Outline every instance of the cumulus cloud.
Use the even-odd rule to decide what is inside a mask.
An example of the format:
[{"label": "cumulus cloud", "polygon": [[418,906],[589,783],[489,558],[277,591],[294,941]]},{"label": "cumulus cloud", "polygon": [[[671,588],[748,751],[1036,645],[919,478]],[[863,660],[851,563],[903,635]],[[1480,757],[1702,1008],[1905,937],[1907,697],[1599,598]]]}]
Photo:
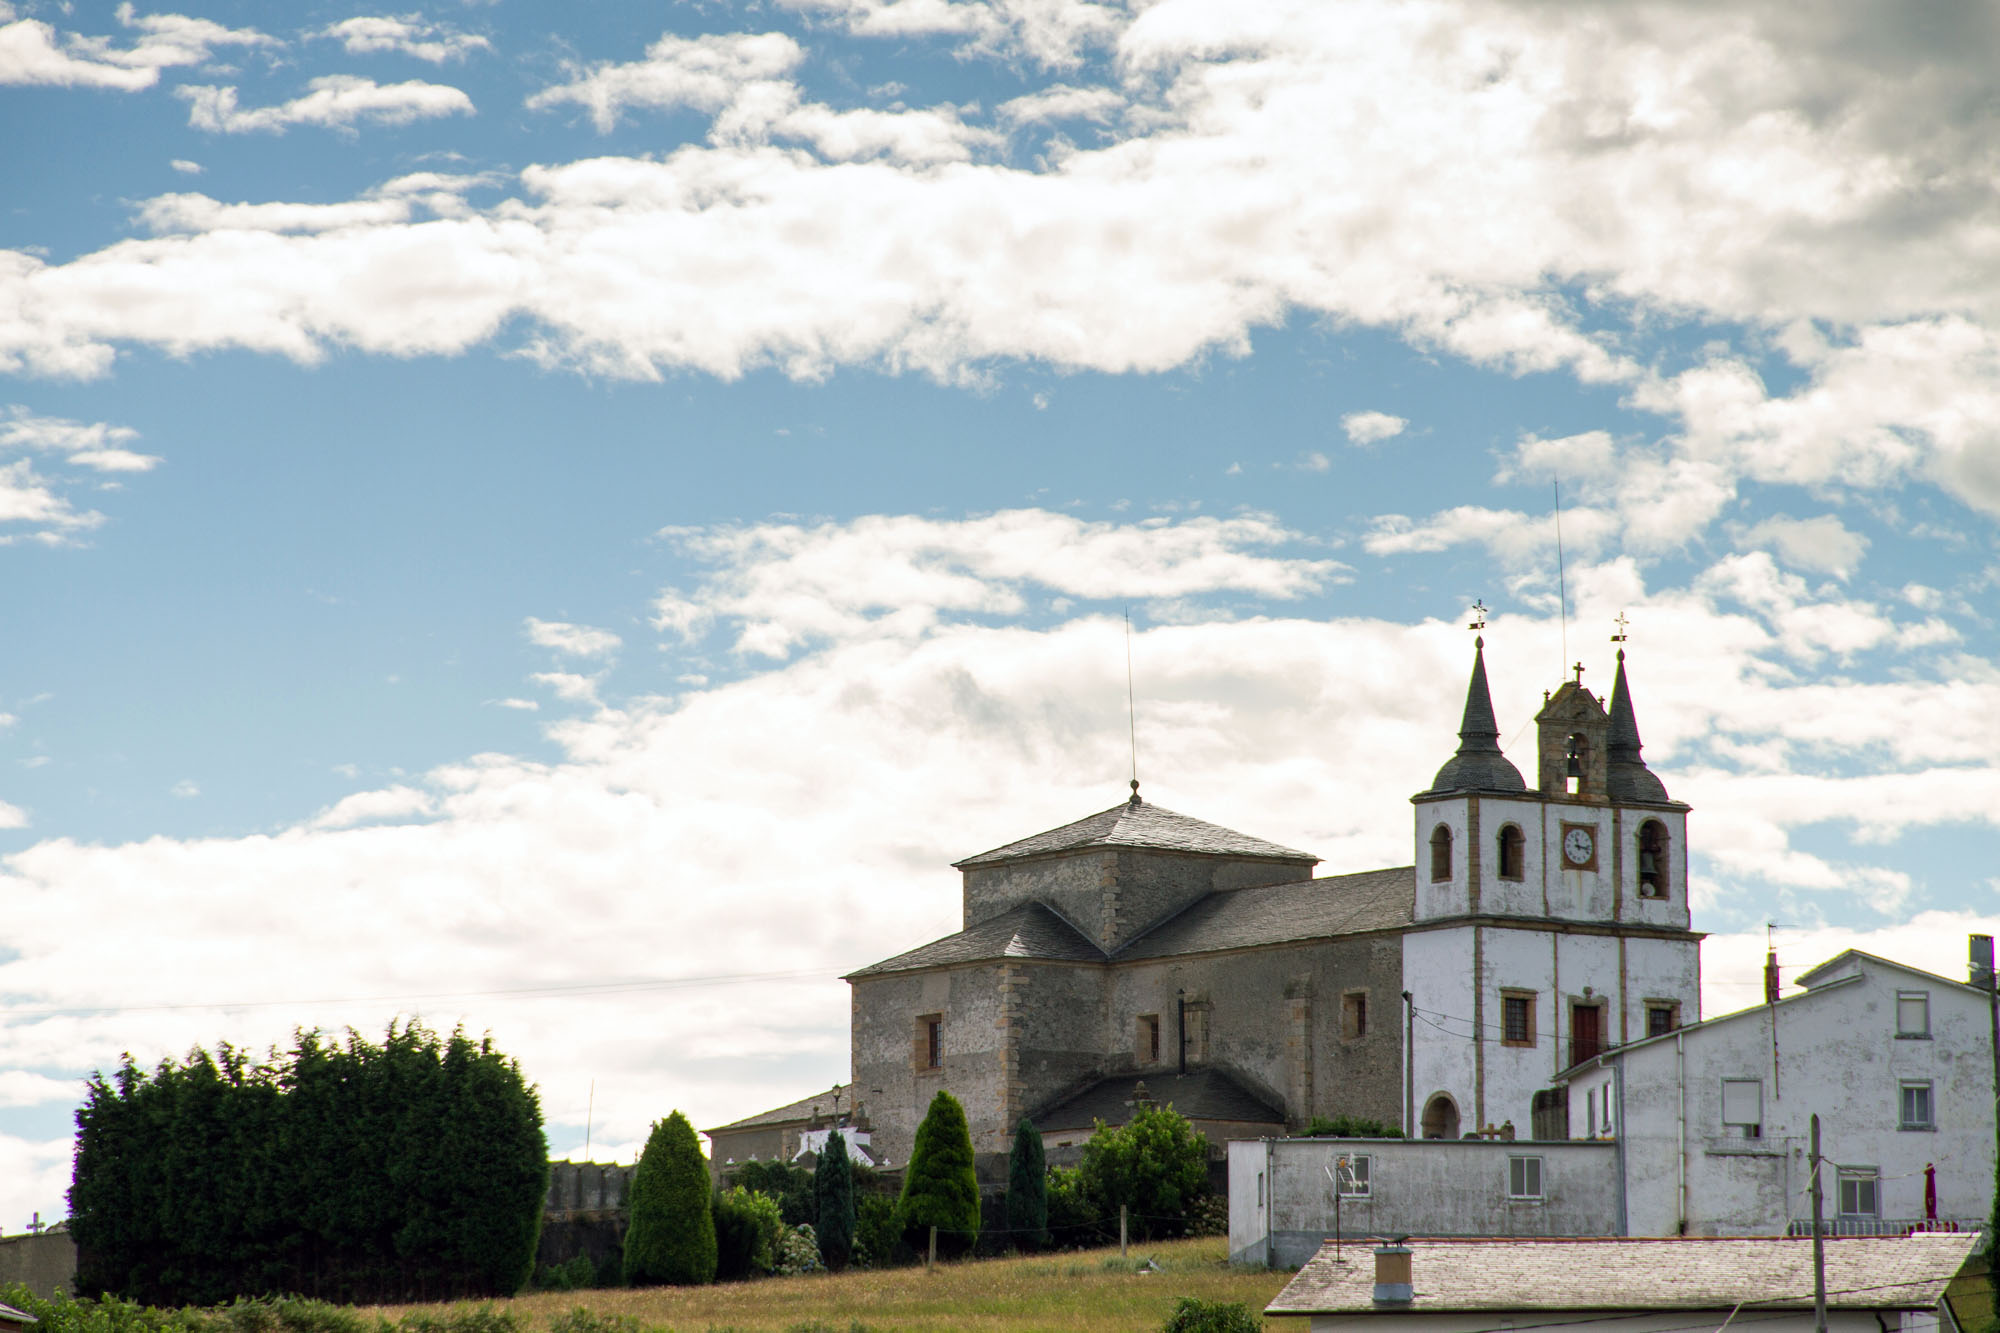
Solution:
[{"label": "cumulus cloud", "polygon": [[180,173],[190,175],[201,175],[205,169],[200,163],[185,159],[174,159],[169,163],[173,170]]},{"label": "cumulus cloud", "polygon": [[1775,515],[1741,529],[1737,535],[1738,547],[1750,550],[1769,547],[1787,564],[1795,568],[1847,579],[1858,565],[1868,546],[1867,538],[1848,529],[1836,516],[1823,515],[1810,519],[1797,519],[1781,515]]},{"label": "cumulus cloud", "polygon": [[1109,45],[1130,21],[1124,5],[1093,3],[1089,0],[780,0],[786,7],[835,19],[851,33],[866,37],[938,37],[952,40],[961,53],[1023,56],[1046,67],[1069,68],[1078,64],[1092,51]]},{"label": "cumulus cloud", "polygon": [[339,40],[349,54],[397,53],[436,64],[463,57],[474,51],[490,49],[490,42],[483,36],[466,33],[448,25],[426,21],[417,15],[401,16],[356,16],[332,24],[312,35]]},{"label": "cumulus cloud", "polygon": [[541,110],[573,103],[586,109],[599,130],[609,132],[626,110],[639,107],[661,110],[685,107],[714,113],[729,105],[747,85],[768,84],[789,73],[804,60],[804,50],[787,34],[774,32],[762,34],[707,34],[689,39],[669,33],[650,45],[643,60],[632,62],[603,62],[573,71],[572,81],[544,89],[527,99],[527,107]]},{"label": "cumulus cloud", "polygon": [[220,133],[281,132],[297,124],[351,131],[358,125],[404,125],[419,120],[475,112],[470,98],[459,88],[413,80],[387,86],[355,75],[329,75],[310,79],[306,95],[278,105],[241,109],[234,86],[181,85],[173,92],[190,103],[189,124],[195,128]]},{"label": "cumulus cloud", "polygon": [[105,423],[83,423],[68,419],[37,416],[21,405],[11,405],[0,416],[0,449],[21,448],[49,451],[63,455],[71,463],[102,472],[141,472],[150,470],[161,461],[158,457],[138,453],[124,446],[138,438],[137,430]]},{"label": "cumulus cloud", "polygon": [[21,829],[29,827],[30,822],[26,813],[19,807],[4,801],[0,801],[0,829]]},{"label": "cumulus cloud", "polygon": [[432,794],[407,786],[399,785],[384,789],[356,793],[341,800],[314,818],[311,826],[321,829],[338,829],[378,820],[403,820],[435,813],[436,801]]},{"label": "cumulus cloud", "polygon": [[1071,120],[1085,120],[1102,124],[1114,117],[1126,104],[1125,95],[1111,88],[1058,85],[1015,98],[1000,104],[996,112],[1002,120],[1015,125],[1052,123]]},{"label": "cumulus cloud", "polygon": [[0,546],[28,540],[57,546],[104,522],[102,513],[78,509],[57,491],[56,485],[33,469],[28,459],[0,465]]},{"label": "cumulus cloud", "polygon": [[216,47],[277,48],[281,42],[253,29],[231,29],[211,21],[173,14],[138,15],[128,2],[117,7],[119,23],[139,34],[131,46],[117,47],[109,37],[62,33],[44,21],[18,17],[13,5],[0,4],[0,85],[49,85],[137,91],[157,84],[162,68],[203,64]]},{"label": "cumulus cloud", "polygon": [[1345,414],[1340,421],[1350,442],[1361,445],[1368,445],[1392,438],[1402,433],[1408,425],[1407,419],[1378,411],[1369,410]]},{"label": "cumulus cloud", "polygon": [[545,621],[529,616],[525,624],[530,641],[568,655],[586,657],[603,657],[615,652],[623,642],[619,636],[609,631],[561,622]]}]

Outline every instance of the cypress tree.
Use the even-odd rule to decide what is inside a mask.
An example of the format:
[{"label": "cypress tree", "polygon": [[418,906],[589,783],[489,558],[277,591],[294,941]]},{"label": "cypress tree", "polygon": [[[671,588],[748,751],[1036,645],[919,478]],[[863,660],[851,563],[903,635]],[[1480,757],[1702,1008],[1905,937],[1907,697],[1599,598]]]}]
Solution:
[{"label": "cypress tree", "polygon": [[628,1285],[703,1284],[714,1280],[719,1259],[707,1165],[694,1129],[685,1116],[676,1109],[665,1121],[656,1122],[636,1168],[631,1189],[628,1228],[624,1244],[624,1274]]},{"label": "cypress tree", "polygon": [[817,1205],[816,1234],[823,1262],[835,1271],[845,1268],[851,1256],[855,1222],[855,1209],[852,1160],[847,1152],[843,1135],[836,1129],[830,1133],[815,1170],[815,1190]]},{"label": "cypress tree", "polygon": [[1048,1213],[1046,1161],[1042,1135],[1025,1115],[1019,1122],[1010,1156],[1007,1198],[1007,1224],[1015,1246],[1036,1250],[1048,1243],[1047,1218]]},{"label": "cypress tree", "polygon": [[921,1253],[927,1247],[929,1227],[936,1226],[940,1248],[955,1253],[970,1250],[979,1234],[979,1194],[968,1124],[961,1104],[947,1091],[938,1091],[916,1133],[912,1153],[907,1162],[899,1206],[907,1240]]}]

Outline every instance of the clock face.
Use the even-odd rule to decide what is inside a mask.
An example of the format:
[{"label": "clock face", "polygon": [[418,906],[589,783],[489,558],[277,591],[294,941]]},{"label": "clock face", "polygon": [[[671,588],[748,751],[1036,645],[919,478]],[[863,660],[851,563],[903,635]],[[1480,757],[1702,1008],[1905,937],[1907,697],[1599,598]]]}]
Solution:
[{"label": "clock face", "polygon": [[1588,828],[1572,827],[1564,832],[1562,844],[1565,861],[1574,868],[1588,865],[1594,858],[1594,837]]}]

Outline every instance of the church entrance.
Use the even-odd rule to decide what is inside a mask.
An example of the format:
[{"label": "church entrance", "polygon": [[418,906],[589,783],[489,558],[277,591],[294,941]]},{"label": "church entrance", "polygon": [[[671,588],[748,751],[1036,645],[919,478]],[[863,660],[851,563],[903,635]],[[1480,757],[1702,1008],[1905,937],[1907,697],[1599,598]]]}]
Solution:
[{"label": "church entrance", "polygon": [[1423,1113],[1421,1130],[1423,1138],[1429,1140],[1456,1140],[1459,1136],[1460,1118],[1458,1108],[1448,1095],[1439,1092],[1428,1102]]}]

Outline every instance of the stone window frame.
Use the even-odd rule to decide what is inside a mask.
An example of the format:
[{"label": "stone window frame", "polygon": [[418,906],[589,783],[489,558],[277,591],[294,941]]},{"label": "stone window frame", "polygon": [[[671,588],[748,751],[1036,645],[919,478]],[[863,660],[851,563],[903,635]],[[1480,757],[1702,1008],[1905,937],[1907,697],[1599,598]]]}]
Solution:
[{"label": "stone window frame", "polygon": [[940,1012],[915,1015],[913,1030],[912,1066],[917,1074],[936,1074],[942,1072],[944,1060],[943,1024],[944,1014]]},{"label": "stone window frame", "polygon": [[1449,882],[1454,878],[1453,867],[1453,833],[1448,823],[1440,822],[1434,826],[1429,840],[1430,852],[1430,879],[1433,884]]},{"label": "stone window frame", "polygon": [[1344,991],[1341,998],[1341,1040],[1349,1042],[1363,1040],[1368,1035],[1367,1016],[1367,1003],[1369,992],[1366,987]]},{"label": "stone window frame", "polygon": [[1135,1060],[1142,1066],[1157,1066],[1160,1062],[1162,1048],[1160,1014],[1139,1014],[1135,1020]]},{"label": "stone window frame", "polygon": [[[1536,1015],[1538,992],[1530,989],[1502,987],[1500,991],[1501,1003],[1501,1046],[1530,1049],[1537,1044]],[[1520,1004],[1524,1022],[1522,1036],[1514,1036],[1508,1021],[1511,1002]]]},{"label": "stone window frame", "polygon": [[1525,881],[1525,859],[1526,841],[1524,832],[1516,822],[1506,822],[1499,831],[1496,840],[1497,862],[1497,876],[1501,881],[1520,882]]},{"label": "stone window frame", "polygon": [[[1646,1037],[1665,1035],[1681,1028],[1680,1016],[1681,1004],[1678,1000],[1660,998],[1662,999],[1646,999],[1643,1003],[1646,1025]],[[1667,1013],[1667,1024],[1663,1032],[1656,1033],[1652,1030],[1654,1013]]]}]

